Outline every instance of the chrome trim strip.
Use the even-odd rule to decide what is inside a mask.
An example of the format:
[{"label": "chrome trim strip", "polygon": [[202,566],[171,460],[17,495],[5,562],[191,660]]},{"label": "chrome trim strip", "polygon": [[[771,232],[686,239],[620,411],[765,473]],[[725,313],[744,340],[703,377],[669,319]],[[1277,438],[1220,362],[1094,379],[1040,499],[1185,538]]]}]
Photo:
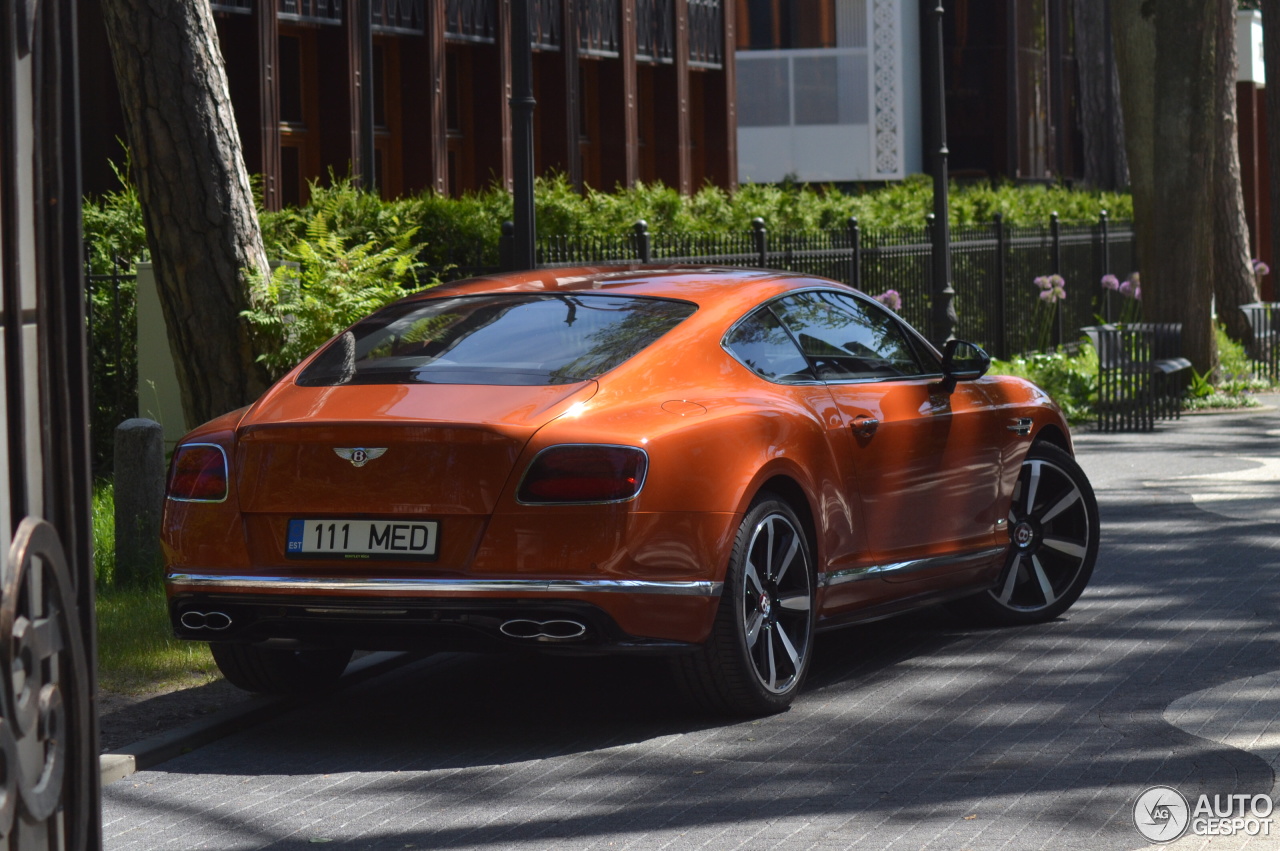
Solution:
[{"label": "chrome trim strip", "polygon": [[724,583],[701,581],[591,580],[458,579],[370,578],[342,577],[319,578],[240,575],[222,575],[174,573],[166,575],[166,584],[213,589],[246,589],[316,591],[444,592],[494,592],[548,594],[615,593],[719,597]]},{"label": "chrome trim strip", "polygon": [[819,578],[818,587],[826,587],[883,576],[889,574],[906,574],[949,565],[959,568],[971,563],[991,559],[1006,552],[1006,547],[995,547],[956,556],[939,556],[843,570],[822,574]]}]

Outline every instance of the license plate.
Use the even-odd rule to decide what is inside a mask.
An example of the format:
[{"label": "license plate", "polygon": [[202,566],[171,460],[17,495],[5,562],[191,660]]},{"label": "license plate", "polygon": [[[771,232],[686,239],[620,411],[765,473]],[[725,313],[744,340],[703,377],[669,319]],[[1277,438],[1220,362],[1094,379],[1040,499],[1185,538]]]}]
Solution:
[{"label": "license plate", "polygon": [[369,559],[376,558],[430,560],[436,558],[438,527],[437,521],[400,521],[336,519],[293,519],[289,521],[285,555],[292,557],[325,557],[355,559]]}]

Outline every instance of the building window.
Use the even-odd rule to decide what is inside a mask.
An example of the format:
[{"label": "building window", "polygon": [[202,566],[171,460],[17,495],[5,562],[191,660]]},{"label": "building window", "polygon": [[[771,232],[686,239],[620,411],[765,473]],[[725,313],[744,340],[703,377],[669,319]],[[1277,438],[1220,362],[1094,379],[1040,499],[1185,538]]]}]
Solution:
[{"label": "building window", "polygon": [[319,114],[320,110],[316,56],[315,30],[307,27],[281,31],[278,40],[278,56],[277,75],[281,156],[280,198],[283,205],[306,203],[309,199],[308,179],[320,174]]},{"label": "building window", "polygon": [[300,38],[292,36],[280,36],[279,41],[278,70],[279,86],[278,90],[280,117],[281,122],[299,123],[304,122],[302,87],[302,66]]},{"label": "building window", "polygon": [[836,0],[736,0],[739,25],[743,31],[739,36],[739,49],[762,50],[824,48],[836,47]]}]

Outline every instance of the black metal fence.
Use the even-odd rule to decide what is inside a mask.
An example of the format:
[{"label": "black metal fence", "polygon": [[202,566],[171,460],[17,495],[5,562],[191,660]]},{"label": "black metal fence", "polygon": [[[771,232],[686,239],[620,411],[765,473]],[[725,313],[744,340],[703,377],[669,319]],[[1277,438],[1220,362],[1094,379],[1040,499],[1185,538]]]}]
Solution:
[{"label": "black metal fence", "polygon": [[[952,228],[953,285],[959,325],[955,335],[981,345],[1000,359],[1077,339],[1082,327],[1118,318],[1122,296],[1100,284],[1108,272],[1122,278],[1134,270],[1133,232],[1129,222],[1109,222],[1105,215],[1094,225],[1062,226],[1054,219],[1040,227],[1010,227],[999,218],[987,225]],[[545,267],[647,263],[682,263],[771,268],[821,276],[845,282],[874,296],[893,289],[902,297],[902,316],[927,332],[931,313],[932,215],[920,227],[864,231],[853,218],[842,228],[816,233],[774,233],[758,218],[749,232],[709,234],[651,232],[642,220],[627,234],[583,237],[544,237],[537,245],[538,264]],[[114,426],[138,412],[134,264],[118,258],[109,274],[87,272],[94,460],[99,467],[110,460]],[[441,276],[448,279],[495,272],[494,257],[509,258],[510,228],[505,228],[500,246],[476,245],[474,256],[453,258]],[[1066,299],[1054,305],[1043,304],[1035,277],[1060,274],[1066,282]]]},{"label": "black metal fence", "polygon": [[[1101,286],[1107,273],[1123,277],[1134,270],[1133,232],[1129,222],[1110,222],[1104,214],[1096,224],[1062,226],[1055,217],[1040,227],[1010,227],[999,218],[987,225],[953,228],[951,250],[959,337],[980,343],[999,359],[1078,339],[1079,329],[1101,319],[1110,322],[1118,312],[1120,295]],[[892,289],[902,296],[902,316],[927,332],[932,301],[932,215],[918,228],[865,231],[851,218],[844,228],[811,234],[770,233],[765,222],[757,218],[750,233],[695,235],[651,232],[642,220],[626,235],[545,238],[538,243],[538,264],[545,267],[677,262],[770,268],[822,276],[844,282],[875,296]],[[1042,301],[1036,277],[1057,274],[1065,280],[1066,299],[1053,305]]]}]

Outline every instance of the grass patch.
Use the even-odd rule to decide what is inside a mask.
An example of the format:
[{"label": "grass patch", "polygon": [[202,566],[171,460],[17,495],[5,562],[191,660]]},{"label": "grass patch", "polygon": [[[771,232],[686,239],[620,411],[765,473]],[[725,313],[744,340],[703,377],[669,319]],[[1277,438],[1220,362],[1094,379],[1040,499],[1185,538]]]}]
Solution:
[{"label": "grass patch", "polygon": [[106,479],[95,482],[92,495],[91,518],[93,549],[93,564],[97,588],[108,587],[114,585],[115,563],[114,507],[112,483]]},{"label": "grass patch", "polygon": [[173,637],[168,618],[163,587],[158,584],[117,589],[100,588],[97,598],[99,686],[113,692],[137,694],[172,688],[201,685],[216,679],[218,672],[205,642],[180,641]]},{"label": "grass patch", "polygon": [[99,687],[112,692],[135,694],[203,684],[217,678],[218,672],[205,643],[178,640],[172,636],[163,587],[158,581],[136,586],[114,587],[114,502],[111,482],[99,481],[93,490],[92,525],[94,545],[94,566],[97,585],[98,657]]}]

